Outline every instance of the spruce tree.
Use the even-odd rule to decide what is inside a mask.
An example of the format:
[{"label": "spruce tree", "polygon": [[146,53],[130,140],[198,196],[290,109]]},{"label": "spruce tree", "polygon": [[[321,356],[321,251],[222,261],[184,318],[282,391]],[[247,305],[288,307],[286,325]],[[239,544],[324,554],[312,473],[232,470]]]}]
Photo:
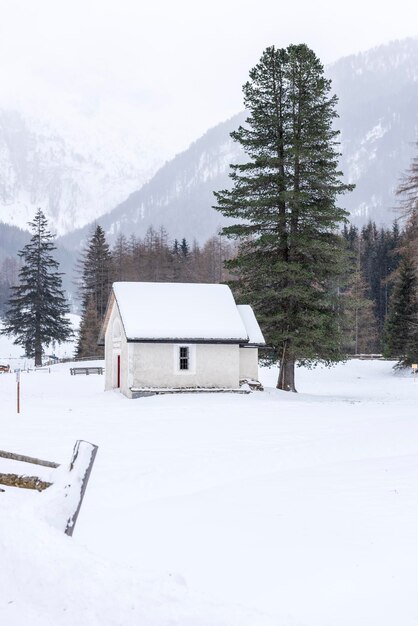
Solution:
[{"label": "spruce tree", "polygon": [[341,358],[341,329],[338,319],[336,279],[342,268],[343,242],[337,231],[346,218],[347,212],[336,206],[337,196],[353,187],[341,183],[341,174],[338,170],[338,131],[333,128],[337,98],[330,95],[331,82],[324,77],[322,65],[313,52],[304,44],[290,46],[286,49],[266,48],[259,63],[250,71],[250,79],[243,87],[245,108],[250,112],[245,124],[230,135],[241,144],[247,156],[246,163],[232,165],[232,189],[215,193],[218,211],[237,222],[223,229],[225,236],[238,239],[240,245],[237,257],[227,265],[239,275],[237,286],[241,297],[254,305],[270,348],[268,362],[281,362],[277,388],[295,391],[294,370],[296,361],[313,364],[319,361],[332,362]]},{"label": "spruce tree", "polygon": [[367,298],[367,284],[358,265],[350,275],[346,289],[344,293],[345,314],[344,329],[344,350],[349,354],[366,354],[375,353],[378,347],[378,341],[377,326],[373,308],[373,302]]},{"label": "spruce tree", "polygon": [[[77,356],[96,356],[87,353],[92,351],[92,345],[89,334],[86,340],[86,327],[90,334],[93,323],[97,323],[98,332],[96,338],[96,344],[99,336],[100,326],[104,318],[111,289],[113,272],[112,257],[103,229],[97,225],[88,242],[78,266],[81,275],[79,289],[82,306],[82,312],[78,342],[76,352]],[[92,305],[95,310],[95,321],[93,320],[90,309]],[[100,357],[104,353],[100,350]]]},{"label": "spruce tree", "polygon": [[104,358],[104,350],[102,346],[98,346],[98,339],[101,328],[101,322],[98,316],[95,304],[92,296],[90,296],[88,300],[87,306],[80,323],[79,333],[79,337],[76,354],[77,358]]},{"label": "spruce tree", "polygon": [[112,258],[110,250],[104,231],[101,226],[97,225],[88,242],[82,258],[79,264],[80,268],[81,278],[80,291],[83,311],[87,310],[87,305],[90,298],[92,297],[99,319],[102,320],[106,311],[108,299],[110,293],[112,281]]},{"label": "spruce tree", "polygon": [[418,362],[418,284],[416,264],[410,254],[405,254],[401,261],[397,278],[393,291],[390,309],[385,329],[385,356],[389,358],[398,358],[398,366],[405,367]]},{"label": "spruce tree", "polygon": [[125,281],[129,279],[130,264],[129,261],[129,244],[125,234],[119,234],[115,242],[112,253],[113,281]]},{"label": "spruce tree", "polygon": [[385,343],[384,352],[386,357],[399,357],[398,367],[405,367],[418,361],[418,264],[417,260],[418,238],[418,157],[415,156],[409,169],[404,176],[397,190],[397,194],[400,199],[400,209],[407,220],[404,231],[400,237],[397,231],[397,246],[393,245],[392,254],[399,262],[399,266],[392,275],[394,284],[390,300],[389,314],[385,326]]},{"label": "spruce tree", "polygon": [[184,237],[181,242],[180,248],[181,252],[184,257],[187,257],[189,253],[189,246],[186,239]]},{"label": "spruce tree", "polygon": [[35,365],[41,365],[43,346],[53,341],[60,343],[70,338],[72,334],[70,323],[65,315],[69,309],[67,301],[62,288],[62,275],[58,270],[59,264],[53,257],[52,253],[56,248],[53,242],[53,237],[47,228],[47,220],[40,209],[36,212],[33,222],[28,223],[33,233],[30,241],[18,254],[22,261],[22,266],[19,272],[19,284],[11,288],[12,295],[9,300],[4,322],[3,334],[15,336],[14,343],[24,347],[26,356],[35,357]]}]

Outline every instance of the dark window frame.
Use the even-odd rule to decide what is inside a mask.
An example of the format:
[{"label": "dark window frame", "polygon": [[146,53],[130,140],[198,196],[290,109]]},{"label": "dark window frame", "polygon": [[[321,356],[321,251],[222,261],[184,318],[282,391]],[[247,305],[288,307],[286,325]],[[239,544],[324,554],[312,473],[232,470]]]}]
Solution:
[{"label": "dark window frame", "polygon": [[180,346],[179,349],[179,370],[182,371],[188,371],[190,368],[190,350],[188,346]]}]

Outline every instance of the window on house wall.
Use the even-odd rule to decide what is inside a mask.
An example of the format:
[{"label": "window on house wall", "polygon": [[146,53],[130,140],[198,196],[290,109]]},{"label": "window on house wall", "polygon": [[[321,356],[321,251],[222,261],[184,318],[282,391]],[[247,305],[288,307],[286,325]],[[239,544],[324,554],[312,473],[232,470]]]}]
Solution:
[{"label": "window on house wall", "polygon": [[190,357],[189,352],[189,348],[186,346],[180,346],[179,351],[179,369],[184,371],[189,369],[189,361]]}]

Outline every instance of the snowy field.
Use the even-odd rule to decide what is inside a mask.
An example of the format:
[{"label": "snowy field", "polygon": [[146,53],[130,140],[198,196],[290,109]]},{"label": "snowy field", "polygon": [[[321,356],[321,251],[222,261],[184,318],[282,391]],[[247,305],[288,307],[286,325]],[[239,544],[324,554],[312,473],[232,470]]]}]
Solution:
[{"label": "snowy field", "polygon": [[[128,400],[117,392],[103,392],[104,376],[69,376],[69,365],[56,365],[48,372],[22,373],[22,413],[15,414],[15,375],[0,374],[0,448],[60,462],[69,461],[75,439],[86,439],[100,446],[73,539],[68,538],[50,525],[53,488],[40,494],[6,487],[0,498],[0,624],[10,626],[390,626],[418,624],[418,601],[415,596],[418,573],[418,385],[410,375],[396,375],[388,362],[352,361],[332,369],[297,370],[298,395],[274,390],[276,371],[262,370],[266,391],[245,395],[177,395]],[[10,462],[2,460],[0,471]]]}]

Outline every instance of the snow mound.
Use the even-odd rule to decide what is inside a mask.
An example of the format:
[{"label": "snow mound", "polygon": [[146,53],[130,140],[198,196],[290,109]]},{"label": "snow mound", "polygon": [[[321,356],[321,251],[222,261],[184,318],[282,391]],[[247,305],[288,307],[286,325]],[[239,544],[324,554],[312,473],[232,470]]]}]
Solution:
[{"label": "snow mound", "polygon": [[2,510],[0,521],[0,622],[9,626],[22,626],[27,623],[33,626],[117,626],[137,626],[141,624],[149,626],[251,626],[258,624],[265,626],[273,626],[273,622],[238,607],[227,607],[215,604],[190,592],[183,577],[174,573],[166,573],[158,578],[133,579],[130,571],[92,555],[89,551],[36,517],[28,507],[22,507],[18,511]]}]

